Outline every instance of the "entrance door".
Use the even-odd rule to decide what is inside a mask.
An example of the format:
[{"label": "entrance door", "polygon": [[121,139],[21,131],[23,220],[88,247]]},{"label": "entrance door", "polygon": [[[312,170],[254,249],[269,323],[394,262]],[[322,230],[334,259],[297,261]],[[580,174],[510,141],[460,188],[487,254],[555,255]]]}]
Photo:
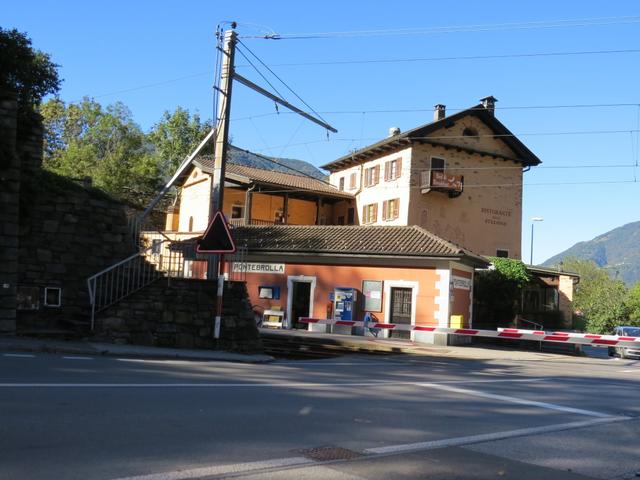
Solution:
[{"label": "entrance door", "polygon": [[[412,307],[412,288],[404,288],[392,287],[390,291],[390,319],[389,323],[411,325]],[[389,338],[410,339],[410,331],[394,330],[389,331]]]},{"label": "entrance door", "polygon": [[299,324],[297,320],[301,317],[306,317],[310,316],[311,282],[306,282],[294,281],[293,283],[292,296],[291,317],[290,321],[293,328],[307,328],[307,324]]}]

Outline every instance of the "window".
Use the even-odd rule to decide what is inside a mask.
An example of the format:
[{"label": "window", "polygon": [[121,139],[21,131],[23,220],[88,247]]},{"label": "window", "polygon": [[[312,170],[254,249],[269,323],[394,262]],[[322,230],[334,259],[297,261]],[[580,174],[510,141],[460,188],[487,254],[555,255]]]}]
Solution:
[{"label": "window", "polygon": [[391,181],[396,179],[400,177],[401,173],[401,160],[399,157],[398,159],[392,160],[385,163],[385,181]]},{"label": "window", "polygon": [[475,128],[471,127],[465,127],[463,130],[462,134],[463,136],[472,137],[478,137],[478,132]]},{"label": "window", "polygon": [[445,160],[441,158],[436,157],[432,157],[431,160],[431,170],[434,171],[444,171],[445,169]]},{"label": "window", "polygon": [[501,249],[497,249],[496,253],[496,257],[501,258],[509,258],[509,251],[507,250]]},{"label": "window", "polygon": [[337,224],[340,225],[344,225],[345,221],[345,217],[343,216],[338,216],[337,219]]},{"label": "window", "polygon": [[365,169],[364,174],[365,178],[364,179],[365,187],[369,187],[378,184],[379,180],[380,172],[380,165],[375,166],[370,168]]},{"label": "window", "polygon": [[45,287],[45,292],[44,305],[51,307],[61,307],[61,288],[53,287]]},{"label": "window", "polygon": [[151,253],[154,255],[159,255],[161,252],[161,248],[162,240],[160,239],[153,239],[152,242],[151,249]]},{"label": "window", "polygon": [[363,224],[368,224],[377,222],[377,213],[378,207],[377,203],[375,204],[371,204],[363,206]]},{"label": "window", "polygon": [[347,224],[350,225],[354,225],[355,221],[355,209],[353,208],[349,208],[347,212]]},{"label": "window", "polygon": [[357,174],[354,172],[355,173],[351,173],[350,176],[349,189],[354,190],[352,189],[356,189],[357,178]]},{"label": "window", "polygon": [[244,206],[242,205],[237,204],[232,206],[231,211],[231,218],[236,219],[243,218],[244,216]]},{"label": "window", "polygon": [[397,219],[399,216],[399,199],[392,199],[383,202],[383,212],[382,214],[383,220],[387,221]]},{"label": "window", "polygon": [[341,177],[339,180],[339,189],[340,191],[344,191],[345,181],[345,177]]}]

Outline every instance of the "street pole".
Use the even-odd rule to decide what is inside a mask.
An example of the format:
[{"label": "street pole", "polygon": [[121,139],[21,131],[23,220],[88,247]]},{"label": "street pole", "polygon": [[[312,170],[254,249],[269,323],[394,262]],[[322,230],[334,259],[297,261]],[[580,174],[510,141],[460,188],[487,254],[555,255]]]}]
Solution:
[{"label": "street pole", "polygon": [[[222,52],[222,59],[220,83],[218,94],[218,120],[215,137],[214,162],[214,167],[211,184],[208,224],[211,222],[216,212],[223,210],[225,169],[227,160],[229,125],[233,79],[235,50],[237,35],[233,27],[224,33],[224,40]],[[212,255],[208,267],[208,278],[214,278],[221,273],[221,264],[219,255]]]},{"label": "street pole", "polygon": [[534,240],[534,222],[539,222],[543,221],[543,217],[534,217],[530,220],[532,221],[531,226],[531,233],[530,254],[530,265],[533,265],[533,260]]},{"label": "street pole", "polygon": [[[212,221],[215,214],[223,209],[225,174],[228,146],[229,122],[231,107],[231,100],[233,81],[235,49],[237,37],[234,29],[236,24],[232,24],[232,28],[225,32],[222,53],[222,62],[220,74],[220,84],[218,94],[218,119],[215,136],[214,167],[211,183],[209,213],[208,224]],[[212,255],[208,264],[208,278],[217,278],[217,296],[216,309],[213,328],[213,335],[215,339],[219,339],[220,335],[224,288],[223,263],[223,255]]]}]

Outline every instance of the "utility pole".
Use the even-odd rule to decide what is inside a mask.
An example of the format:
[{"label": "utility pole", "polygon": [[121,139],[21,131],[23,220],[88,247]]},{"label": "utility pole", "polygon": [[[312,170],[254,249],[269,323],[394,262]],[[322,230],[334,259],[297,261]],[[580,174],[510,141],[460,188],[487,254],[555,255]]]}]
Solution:
[{"label": "utility pole", "polygon": [[[225,31],[222,52],[222,62],[220,74],[220,84],[218,92],[218,119],[215,136],[214,159],[214,169],[211,184],[208,223],[210,223],[217,211],[223,211],[225,171],[228,147],[229,123],[231,107],[231,101],[233,82],[235,49],[237,38],[235,30],[235,23],[231,24],[231,29]],[[220,275],[222,263],[221,255],[212,255],[208,265],[208,278],[215,278]]]},{"label": "utility pole", "polygon": [[222,55],[222,61],[220,85],[218,93],[218,123],[216,131],[214,158],[214,169],[211,188],[211,198],[209,216],[210,221],[214,215],[218,210],[222,210],[223,204],[225,170],[228,147],[229,122],[234,71],[234,66],[235,48],[237,39],[237,35],[234,29],[236,24],[232,24],[232,28],[224,33],[224,41]]}]

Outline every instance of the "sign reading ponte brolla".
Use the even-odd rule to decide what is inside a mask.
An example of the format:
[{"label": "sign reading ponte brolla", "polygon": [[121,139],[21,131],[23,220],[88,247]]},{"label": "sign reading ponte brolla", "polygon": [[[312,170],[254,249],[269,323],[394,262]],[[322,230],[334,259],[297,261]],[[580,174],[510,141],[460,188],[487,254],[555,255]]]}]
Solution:
[{"label": "sign reading ponte brolla", "polygon": [[285,264],[261,263],[250,263],[234,262],[233,264],[232,271],[235,273],[260,273],[281,274],[285,274]]}]

